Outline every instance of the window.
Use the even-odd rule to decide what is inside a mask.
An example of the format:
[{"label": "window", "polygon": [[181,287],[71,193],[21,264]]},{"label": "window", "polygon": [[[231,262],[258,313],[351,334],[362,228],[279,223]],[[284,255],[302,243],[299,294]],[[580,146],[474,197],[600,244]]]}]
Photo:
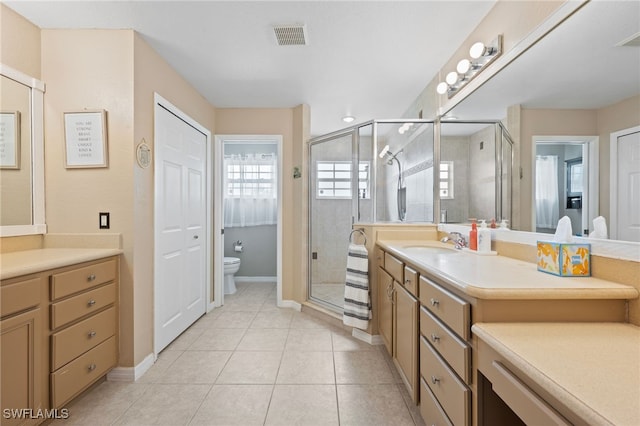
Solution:
[{"label": "window", "polygon": [[582,195],[583,189],[583,167],[582,158],[577,158],[566,161],[567,169],[567,196],[577,196]]},{"label": "window", "polygon": [[[316,198],[329,199],[345,199],[352,198],[352,163],[347,161],[316,161]],[[359,163],[358,180],[358,196],[362,199],[370,199],[370,164],[367,160]]]},{"label": "window", "polygon": [[439,189],[440,193],[440,199],[454,199],[454,165],[453,161],[440,161],[440,185]]},{"label": "window", "polygon": [[227,164],[226,192],[227,198],[239,198],[248,197],[263,198],[276,197],[274,173],[274,166],[271,164],[252,164],[249,160],[241,164]]}]

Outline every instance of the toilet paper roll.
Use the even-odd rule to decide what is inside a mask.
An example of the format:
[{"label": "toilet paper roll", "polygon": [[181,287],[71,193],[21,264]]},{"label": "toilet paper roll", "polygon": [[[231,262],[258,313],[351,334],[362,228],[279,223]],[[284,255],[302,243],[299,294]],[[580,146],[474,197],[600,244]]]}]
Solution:
[{"label": "toilet paper roll", "polygon": [[243,246],[239,245],[235,245],[234,247],[234,251],[239,253],[243,251]]}]

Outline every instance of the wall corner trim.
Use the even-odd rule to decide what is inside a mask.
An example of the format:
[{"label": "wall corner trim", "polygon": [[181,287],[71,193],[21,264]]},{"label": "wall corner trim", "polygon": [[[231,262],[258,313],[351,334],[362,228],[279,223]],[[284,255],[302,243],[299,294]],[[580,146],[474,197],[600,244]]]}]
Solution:
[{"label": "wall corner trim", "polygon": [[280,300],[282,301],[278,301],[278,307],[283,308],[288,308],[293,309],[299,312],[301,312],[302,305],[299,303],[292,300]]},{"label": "wall corner trim", "polygon": [[154,353],[149,353],[139,364],[134,367],[116,367],[107,374],[107,380],[113,382],[135,382],[145,374],[153,365],[155,361]]},{"label": "wall corner trim", "polygon": [[352,336],[357,339],[367,343],[371,345],[380,345],[384,344],[382,336],[378,335],[372,335],[354,327],[352,331]]}]

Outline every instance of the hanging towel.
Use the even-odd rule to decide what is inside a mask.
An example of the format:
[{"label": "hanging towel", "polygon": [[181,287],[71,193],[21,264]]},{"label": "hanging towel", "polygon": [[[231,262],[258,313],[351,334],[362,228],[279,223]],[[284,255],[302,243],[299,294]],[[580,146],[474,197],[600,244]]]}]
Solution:
[{"label": "hanging towel", "polygon": [[344,306],[343,323],[348,326],[356,327],[362,329],[367,329],[369,321],[372,315],[371,309],[368,274],[368,254],[366,246],[350,243],[348,250]]}]

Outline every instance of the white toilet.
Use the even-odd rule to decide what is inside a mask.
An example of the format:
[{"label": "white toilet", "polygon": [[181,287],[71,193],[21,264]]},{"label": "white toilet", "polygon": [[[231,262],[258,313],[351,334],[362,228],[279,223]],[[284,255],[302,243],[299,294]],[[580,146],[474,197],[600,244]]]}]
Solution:
[{"label": "white toilet", "polygon": [[236,287],[234,278],[234,274],[238,271],[241,263],[240,259],[235,257],[224,257],[224,294],[234,294],[236,291]]}]

